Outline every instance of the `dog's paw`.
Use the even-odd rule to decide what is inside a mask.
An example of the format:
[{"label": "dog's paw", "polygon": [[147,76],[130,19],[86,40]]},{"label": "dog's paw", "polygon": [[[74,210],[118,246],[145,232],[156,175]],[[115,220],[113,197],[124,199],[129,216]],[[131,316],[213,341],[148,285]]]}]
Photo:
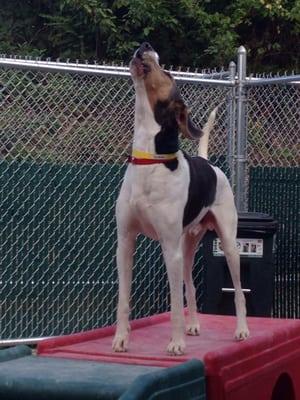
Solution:
[{"label": "dog's paw", "polygon": [[196,336],[200,335],[200,325],[197,321],[196,323],[188,323],[186,327],[186,333],[187,335]]},{"label": "dog's paw", "polygon": [[246,339],[250,336],[250,334],[249,330],[247,326],[245,326],[241,328],[237,328],[235,332],[235,339],[238,341],[242,341]]},{"label": "dog's paw", "polygon": [[178,356],[183,355],[185,352],[185,344],[184,340],[171,340],[167,348],[167,352],[169,355]]},{"label": "dog's paw", "polygon": [[115,336],[112,343],[112,347],[113,351],[118,352],[127,352],[128,350],[129,337],[128,334],[123,335],[117,334],[119,335],[115,335]]}]

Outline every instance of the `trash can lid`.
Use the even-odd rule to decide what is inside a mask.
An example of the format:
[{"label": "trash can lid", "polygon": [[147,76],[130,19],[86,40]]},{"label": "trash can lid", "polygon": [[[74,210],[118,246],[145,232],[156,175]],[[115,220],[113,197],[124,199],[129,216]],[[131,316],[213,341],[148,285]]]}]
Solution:
[{"label": "trash can lid", "polygon": [[278,222],[269,215],[264,213],[256,212],[239,212],[238,215],[238,229],[243,230],[252,231],[250,230],[257,231],[257,230],[264,231],[270,233],[276,233],[278,226]]}]

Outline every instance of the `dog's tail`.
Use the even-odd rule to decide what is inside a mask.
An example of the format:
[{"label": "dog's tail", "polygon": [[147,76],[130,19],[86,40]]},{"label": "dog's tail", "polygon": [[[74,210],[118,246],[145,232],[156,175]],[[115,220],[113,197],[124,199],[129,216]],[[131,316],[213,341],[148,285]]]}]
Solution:
[{"label": "dog's tail", "polygon": [[209,137],[210,133],[213,128],[216,117],[217,111],[219,106],[217,106],[210,114],[207,121],[202,129],[203,133],[203,134],[200,139],[198,149],[198,155],[206,159],[208,158],[208,145]]}]

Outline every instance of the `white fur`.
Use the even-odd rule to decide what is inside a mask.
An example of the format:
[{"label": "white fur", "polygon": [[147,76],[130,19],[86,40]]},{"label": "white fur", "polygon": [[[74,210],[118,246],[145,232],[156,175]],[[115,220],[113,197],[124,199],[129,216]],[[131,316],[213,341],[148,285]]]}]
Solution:
[{"label": "white fur", "polygon": [[[132,274],[132,263],[136,237],[140,232],[153,239],[160,241],[167,269],[171,296],[171,316],[172,332],[170,342],[167,348],[168,353],[175,355],[183,354],[185,350],[185,327],[183,312],[183,278],[185,282],[188,311],[186,333],[193,335],[199,335],[200,329],[197,314],[194,285],[192,279],[192,268],[195,252],[199,242],[207,230],[214,228],[220,236],[232,277],[235,290],[235,298],[237,317],[236,339],[245,339],[249,334],[246,319],[245,299],[241,288],[239,270],[239,257],[235,240],[236,236],[237,216],[234,204],[233,195],[226,176],[216,167],[217,185],[216,198],[212,206],[203,210],[192,223],[183,230],[182,225],[184,208],[187,200],[190,175],[188,164],[181,151],[178,151],[178,168],[172,172],[162,164],[148,165],[129,165],[127,169],[117,202],[116,211],[118,235],[117,263],[119,279],[119,295],[117,315],[117,327],[113,345],[114,351],[127,351],[128,347],[130,327],[129,322],[129,303]],[[142,151],[154,153],[154,137],[160,129],[155,119],[147,97],[143,80],[133,75],[136,96],[135,111],[135,121],[133,147]],[[209,210],[214,216],[214,223],[206,222],[204,217]],[[213,123],[212,118],[208,122],[206,135],[208,140],[209,131],[212,127]],[[203,144],[201,151],[203,155],[207,154],[207,144]]]},{"label": "white fur", "polygon": [[215,120],[218,107],[216,107],[210,114],[208,119],[202,130],[203,131],[203,135],[201,137],[199,141],[198,151],[198,155],[206,159],[208,159],[208,149],[209,135],[214,125]]}]

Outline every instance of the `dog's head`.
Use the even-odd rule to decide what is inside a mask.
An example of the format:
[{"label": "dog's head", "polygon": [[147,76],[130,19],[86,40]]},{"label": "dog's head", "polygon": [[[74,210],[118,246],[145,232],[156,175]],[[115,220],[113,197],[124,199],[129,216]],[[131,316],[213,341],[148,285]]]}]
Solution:
[{"label": "dog's head", "polygon": [[130,64],[130,70],[132,78],[136,86],[143,84],[156,121],[162,126],[177,126],[184,136],[194,139],[198,139],[202,135],[202,131],[195,126],[190,118],[188,110],[182,99],[173,77],[168,71],[163,70],[159,64],[159,56],[149,43],[143,43],[135,52]]}]

